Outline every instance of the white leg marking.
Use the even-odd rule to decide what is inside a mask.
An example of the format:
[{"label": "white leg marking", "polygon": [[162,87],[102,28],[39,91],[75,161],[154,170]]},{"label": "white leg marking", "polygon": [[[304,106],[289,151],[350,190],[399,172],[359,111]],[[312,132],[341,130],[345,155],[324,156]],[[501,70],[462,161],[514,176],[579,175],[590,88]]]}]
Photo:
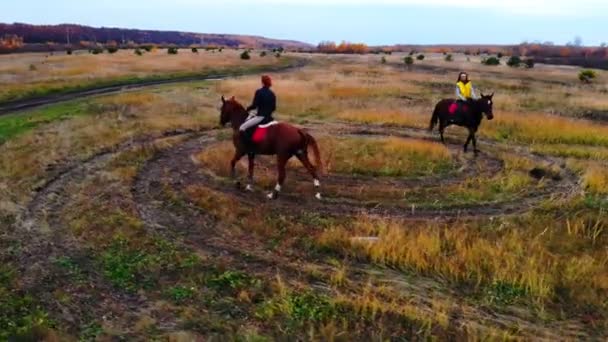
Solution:
[{"label": "white leg marking", "polygon": [[247,184],[245,190],[248,191],[253,192],[253,188],[251,184]]},{"label": "white leg marking", "polygon": [[315,198],[319,200],[323,199],[322,198],[321,193],[317,192],[319,193],[316,193]]},{"label": "white leg marking", "polygon": [[315,187],[319,187],[320,185],[320,181],[318,179],[314,179],[314,185]]},{"label": "white leg marking", "polygon": [[281,190],[281,185],[279,184],[278,183],[275,187],[275,191],[278,192],[282,191]]},{"label": "white leg marking", "polygon": [[270,193],[267,195],[268,199],[274,199],[274,194],[272,193]]}]

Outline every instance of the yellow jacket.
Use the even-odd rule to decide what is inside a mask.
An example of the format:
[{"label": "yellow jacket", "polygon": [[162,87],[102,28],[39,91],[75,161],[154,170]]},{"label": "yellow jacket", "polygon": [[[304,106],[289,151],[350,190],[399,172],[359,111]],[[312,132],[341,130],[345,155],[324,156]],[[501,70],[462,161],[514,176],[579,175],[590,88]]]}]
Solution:
[{"label": "yellow jacket", "polygon": [[461,100],[467,101],[466,100],[475,98],[475,92],[473,88],[472,84],[469,80],[466,84],[461,81],[457,82],[456,92],[456,96]]}]

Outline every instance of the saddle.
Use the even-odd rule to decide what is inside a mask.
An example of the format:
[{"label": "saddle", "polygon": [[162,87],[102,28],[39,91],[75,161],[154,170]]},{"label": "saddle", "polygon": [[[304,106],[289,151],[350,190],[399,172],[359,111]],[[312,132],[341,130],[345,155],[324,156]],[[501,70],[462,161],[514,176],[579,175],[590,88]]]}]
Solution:
[{"label": "saddle", "polygon": [[464,113],[468,112],[469,108],[469,106],[466,102],[460,101],[453,101],[450,105],[448,109],[448,113],[451,115],[455,115],[458,113],[464,114]]},{"label": "saddle", "polygon": [[254,126],[246,130],[243,137],[246,145],[258,144],[264,141],[266,137],[267,133],[269,127],[276,125],[280,122],[274,120],[267,123]]},{"label": "saddle", "polygon": [[254,131],[251,139],[254,144],[258,144],[262,142],[266,137],[268,128],[277,124],[278,124],[278,122],[274,120],[266,124],[260,125],[253,127]]}]

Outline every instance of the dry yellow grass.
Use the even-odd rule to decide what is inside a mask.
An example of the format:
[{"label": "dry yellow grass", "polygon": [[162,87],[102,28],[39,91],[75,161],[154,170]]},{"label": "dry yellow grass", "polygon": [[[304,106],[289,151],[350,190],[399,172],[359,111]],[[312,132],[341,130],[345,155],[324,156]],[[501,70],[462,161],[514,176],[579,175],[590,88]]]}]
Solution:
[{"label": "dry yellow grass", "polygon": [[490,122],[484,122],[481,130],[482,134],[494,138],[517,142],[551,144],[564,144],[608,146],[608,126],[585,120],[579,120],[545,114],[531,113],[525,113],[501,112],[496,115],[494,120]]},{"label": "dry yellow grass", "polygon": [[[323,232],[318,240],[321,245],[336,249],[348,255],[364,256],[380,264],[390,265],[411,270],[424,274],[437,274],[457,282],[463,282],[478,286],[486,286],[498,283],[502,283],[521,288],[535,299],[544,302],[552,300],[559,288],[566,287],[581,300],[590,303],[601,298],[608,285],[604,281],[608,275],[608,255],[600,253],[593,256],[584,252],[574,257],[554,254],[549,250],[542,235],[530,236],[515,229],[506,230],[497,236],[485,236],[465,224],[453,224],[449,226],[426,224],[412,224],[361,217],[350,226],[337,226]],[[380,240],[375,243],[362,243],[350,238],[354,236],[377,236]],[[582,278],[588,280],[585,285],[578,283]]]},{"label": "dry yellow grass", "polygon": [[178,104],[173,103],[173,99],[182,92],[190,93],[190,88],[181,88],[181,90],[172,89],[154,94],[139,93],[137,92],[108,97],[103,97],[88,103],[79,103],[74,105],[90,115],[79,116],[72,119],[49,124],[11,140],[0,146],[3,157],[0,162],[0,187],[7,187],[1,198],[10,198],[12,202],[21,203],[27,199],[33,186],[43,182],[49,166],[64,163],[91,155],[103,148],[110,147],[128,139],[144,134],[151,134],[179,128],[194,128],[217,125],[217,111],[214,100],[203,96],[191,98]]},{"label": "dry yellow grass", "polygon": [[[326,172],[350,174],[396,176],[417,176],[450,171],[453,165],[452,157],[446,147],[438,143],[411,139],[391,138],[339,138],[323,136],[317,138],[323,154],[322,156]],[[232,157],[234,149],[231,142],[222,142],[199,153],[195,158],[207,168],[224,177],[229,176],[229,162]],[[256,173],[265,184],[274,178],[274,169],[263,169]],[[300,167],[299,161],[294,159],[290,161],[290,168]],[[241,172],[243,172],[245,162],[241,162]]]},{"label": "dry yellow grass", "polygon": [[240,52],[232,50],[225,50],[221,53],[201,51],[197,54],[192,53],[188,50],[182,48],[177,55],[170,55],[163,49],[146,53],[142,56],[135,55],[132,50],[120,50],[114,54],[105,53],[97,55],[82,53],[71,55],[48,55],[44,53],[32,53],[0,56],[0,69],[3,86],[0,90],[0,99],[4,99],[21,96],[25,93],[54,88],[71,87],[116,79],[168,74],[201,73],[233,67],[242,67],[268,65],[274,65],[284,62],[284,59],[279,59],[269,56],[263,58],[254,53],[250,60],[244,61],[239,58]]},{"label": "dry yellow grass", "polygon": [[588,163],[585,168],[583,175],[583,180],[585,188],[589,191],[595,194],[599,194],[603,195],[608,194],[608,168],[604,165]]}]

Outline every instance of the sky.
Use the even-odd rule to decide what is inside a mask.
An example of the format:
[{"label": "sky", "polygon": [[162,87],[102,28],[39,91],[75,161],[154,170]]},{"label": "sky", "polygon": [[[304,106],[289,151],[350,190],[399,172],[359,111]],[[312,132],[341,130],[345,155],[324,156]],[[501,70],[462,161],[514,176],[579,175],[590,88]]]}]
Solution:
[{"label": "sky", "polygon": [[292,39],[314,44],[324,40],[362,42],[371,45],[414,44],[516,44],[526,41],[550,41],[561,45],[581,36],[584,45],[597,45],[608,40],[608,0],[464,0],[460,1],[444,0],[237,0],[102,0],[3,0],[0,21],[5,23],[20,22],[39,24],[73,23],[94,26],[185,31],[207,33],[226,33],[260,35],[273,38]]}]

